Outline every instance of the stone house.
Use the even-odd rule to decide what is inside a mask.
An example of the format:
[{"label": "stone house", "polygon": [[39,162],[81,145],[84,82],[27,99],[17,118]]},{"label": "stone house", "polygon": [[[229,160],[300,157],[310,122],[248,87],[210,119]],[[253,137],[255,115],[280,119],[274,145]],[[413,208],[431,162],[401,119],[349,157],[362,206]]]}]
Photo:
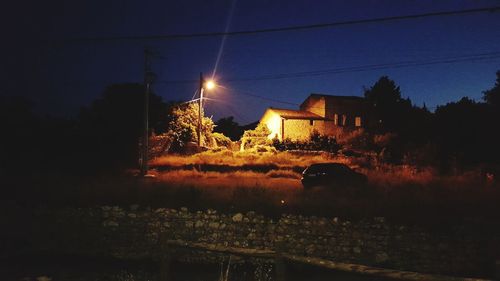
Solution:
[{"label": "stone house", "polygon": [[286,139],[297,140],[307,140],[314,131],[322,135],[334,136],[340,139],[343,134],[359,129],[371,126],[371,113],[370,106],[363,97],[353,96],[339,96],[319,94],[311,94],[300,106],[299,110],[288,109],[268,108],[259,122],[266,124],[271,133],[268,137],[272,139],[277,137],[280,140]]}]

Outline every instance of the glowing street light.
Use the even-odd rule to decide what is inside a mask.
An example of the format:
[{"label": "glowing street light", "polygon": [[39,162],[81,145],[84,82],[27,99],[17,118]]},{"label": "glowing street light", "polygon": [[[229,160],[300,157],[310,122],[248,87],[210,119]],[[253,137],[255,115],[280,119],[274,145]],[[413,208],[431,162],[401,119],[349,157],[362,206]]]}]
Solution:
[{"label": "glowing street light", "polygon": [[215,82],[212,80],[210,80],[205,83],[205,87],[207,90],[211,90],[215,88],[216,86]]},{"label": "glowing street light", "polygon": [[212,80],[205,81],[201,72],[200,74],[200,85],[199,90],[200,94],[199,99],[199,104],[198,125],[198,147],[201,147],[201,140],[202,134],[201,136],[202,126],[202,110],[203,102],[202,104],[204,90],[211,90],[215,88],[216,86],[215,82]]}]

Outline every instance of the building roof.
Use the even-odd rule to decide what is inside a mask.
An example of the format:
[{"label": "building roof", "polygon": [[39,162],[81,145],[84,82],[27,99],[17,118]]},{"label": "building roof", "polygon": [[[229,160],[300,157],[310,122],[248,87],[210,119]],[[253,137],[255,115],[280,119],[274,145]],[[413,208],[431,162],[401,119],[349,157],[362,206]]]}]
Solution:
[{"label": "building roof", "polygon": [[299,110],[284,109],[272,108],[272,107],[268,109],[271,110],[276,113],[282,117],[286,119],[302,119],[317,120],[321,120],[325,118],[311,112]]}]

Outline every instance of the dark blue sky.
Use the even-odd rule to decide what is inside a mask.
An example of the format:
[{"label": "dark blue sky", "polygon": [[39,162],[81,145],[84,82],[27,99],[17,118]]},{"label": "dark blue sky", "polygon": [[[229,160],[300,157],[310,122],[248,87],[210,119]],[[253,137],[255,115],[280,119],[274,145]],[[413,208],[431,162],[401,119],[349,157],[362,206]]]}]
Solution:
[{"label": "dark blue sky", "polygon": [[[215,37],[172,40],[155,40],[59,43],[62,39],[89,37],[134,36],[224,31],[233,2],[234,8],[228,31],[235,31],[301,25],[496,6],[499,1],[380,1],[277,1],[241,0],[237,1],[86,1],[31,1],[9,4],[2,10],[0,22],[4,38],[1,48],[0,95],[24,95],[36,101],[41,109],[57,114],[75,114],[77,110],[99,96],[106,85],[123,82],[141,82],[143,78],[143,50],[147,45],[163,57],[154,60],[153,69],[159,76],[153,90],[167,100],[190,100],[197,87],[197,83],[165,83],[165,81],[196,80],[200,71],[211,76],[223,37]],[[430,108],[466,96],[480,100],[483,91],[493,86],[496,72],[500,67],[500,58],[480,61],[373,70],[274,80],[242,81],[221,81],[228,78],[249,78],[258,76],[411,61],[425,61],[476,54],[500,52],[500,12],[403,20],[289,32],[227,36],[216,75],[224,88],[208,94],[207,113],[215,118],[232,115],[242,124],[257,120],[268,106],[292,108],[312,92],[342,95],[363,95],[363,86],[370,87],[381,75],[387,75],[399,84],[403,94],[419,106],[425,102]],[[242,94],[244,93],[262,96],[292,104],[279,103]]]}]

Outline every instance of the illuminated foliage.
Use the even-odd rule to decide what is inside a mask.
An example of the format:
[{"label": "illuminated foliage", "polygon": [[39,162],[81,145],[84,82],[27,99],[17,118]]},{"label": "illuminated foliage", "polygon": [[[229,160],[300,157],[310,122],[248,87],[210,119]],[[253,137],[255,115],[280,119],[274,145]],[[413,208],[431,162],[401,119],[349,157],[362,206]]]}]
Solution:
[{"label": "illuminated foliage", "polygon": [[251,137],[258,138],[267,138],[267,136],[271,133],[267,126],[265,124],[261,123],[260,122],[254,130],[246,130],[243,135],[243,137],[247,137],[247,138]]},{"label": "illuminated foliage", "polygon": [[305,141],[299,141],[301,140],[293,141],[288,138],[280,142],[277,138],[273,139],[273,145],[278,151],[294,150],[324,151],[334,153],[339,150],[341,146],[337,142],[335,137],[328,136],[319,134],[316,130],[311,135],[309,140]]},{"label": "illuminated foliage", "polygon": [[253,130],[246,130],[243,135],[241,139],[243,148],[254,147],[258,145],[270,145],[271,141],[268,139],[268,135],[272,133],[271,132],[267,126],[267,125],[263,123],[259,123],[255,129]]},{"label": "illuminated foliage", "polygon": [[230,148],[232,144],[232,143],[231,139],[225,136],[224,134],[215,132],[212,135],[212,139],[213,139],[217,147],[223,147]]},{"label": "illuminated foliage", "polygon": [[[171,118],[168,128],[168,135],[172,137],[173,145],[173,149],[180,149],[190,142],[197,142],[198,140],[197,132],[198,128],[198,111],[199,107],[198,104],[192,103],[182,104],[177,106],[172,109]],[[206,141],[211,139],[214,126],[213,122],[209,117],[203,117],[204,113],[202,109],[202,146],[210,143]]]}]

